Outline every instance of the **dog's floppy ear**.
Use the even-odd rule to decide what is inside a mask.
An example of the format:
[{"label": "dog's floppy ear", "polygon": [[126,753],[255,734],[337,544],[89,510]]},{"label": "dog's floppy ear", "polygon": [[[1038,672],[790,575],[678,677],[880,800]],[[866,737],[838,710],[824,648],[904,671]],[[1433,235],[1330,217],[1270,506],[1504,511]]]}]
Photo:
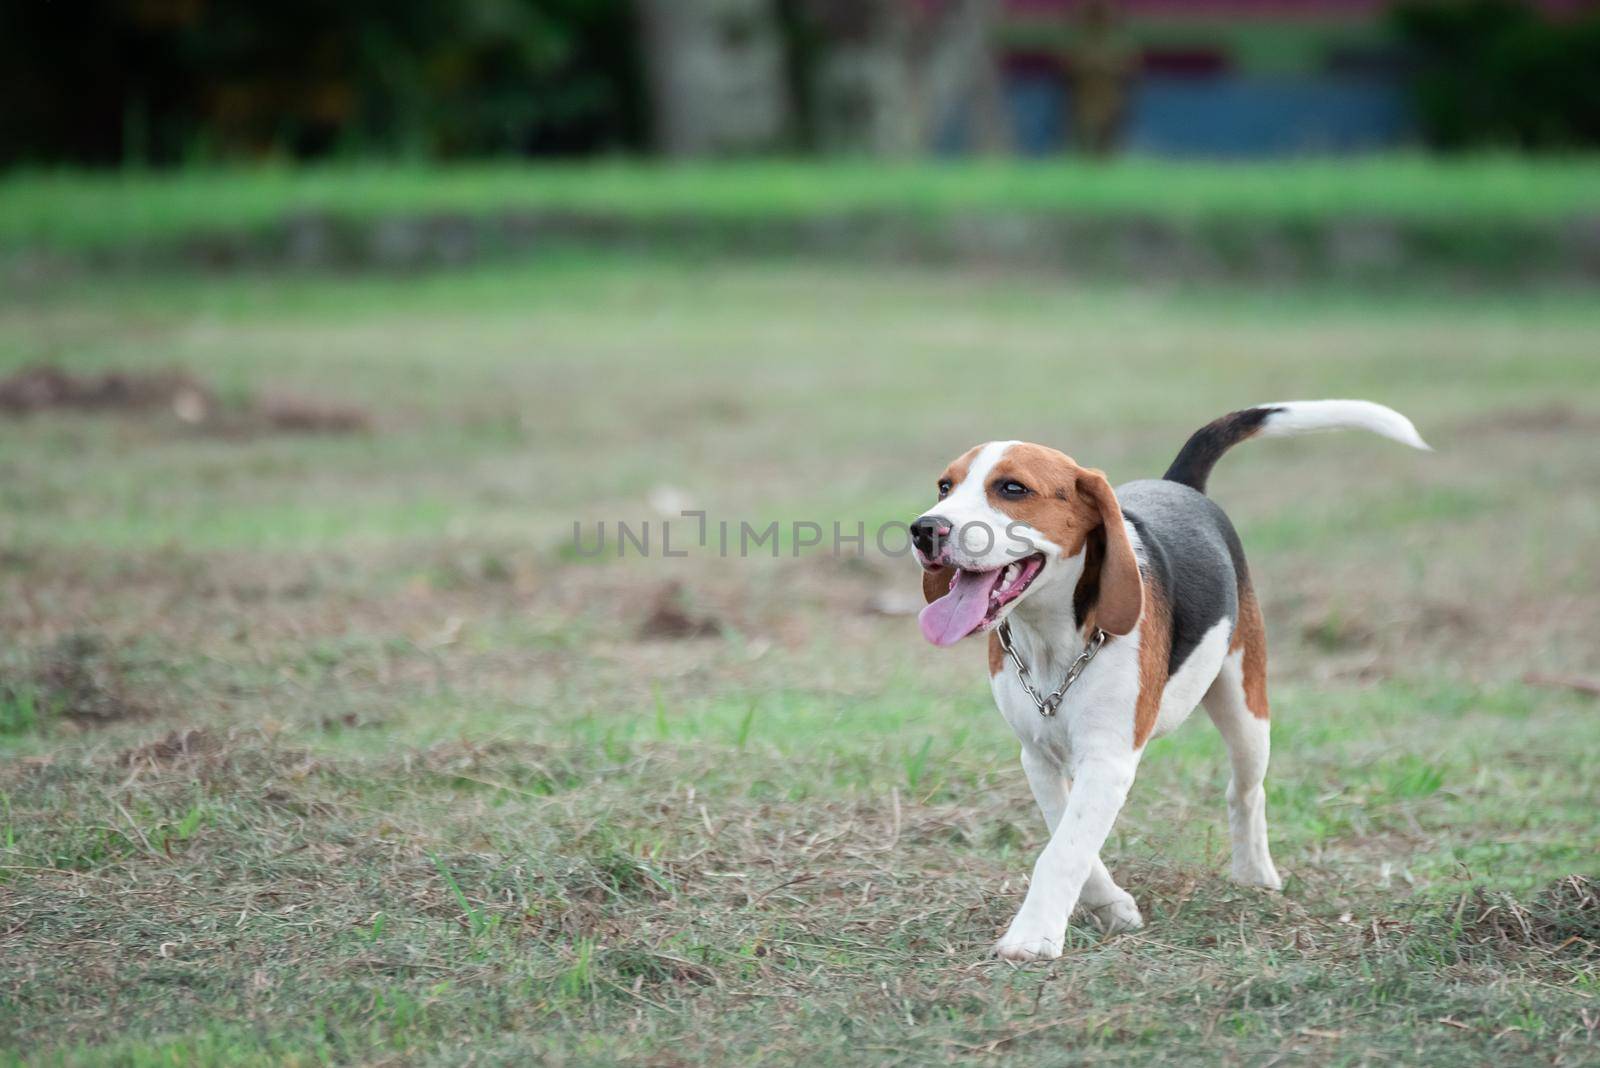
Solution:
[{"label": "dog's floppy ear", "polygon": [[949,592],[952,578],[952,568],[948,566],[940,566],[930,570],[924,569],[922,573],[922,587],[926,603],[930,603],[942,597]]},{"label": "dog's floppy ear", "polygon": [[1077,479],[1078,492],[1097,510],[1104,528],[1105,548],[1099,583],[1099,596],[1094,613],[1095,623],[1109,634],[1126,635],[1137,625],[1143,606],[1143,585],[1139,568],[1116,495],[1101,471],[1086,468]]}]

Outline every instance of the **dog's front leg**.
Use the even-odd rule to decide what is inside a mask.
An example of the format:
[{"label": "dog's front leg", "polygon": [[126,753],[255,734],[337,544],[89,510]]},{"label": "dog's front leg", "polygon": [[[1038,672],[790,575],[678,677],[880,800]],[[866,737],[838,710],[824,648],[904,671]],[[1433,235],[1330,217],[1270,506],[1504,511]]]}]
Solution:
[{"label": "dog's front leg", "polygon": [[1024,902],[994,952],[1004,959],[1023,961],[1058,958],[1062,950],[1067,922],[1131,786],[1138,758],[1133,750],[1119,752],[1097,747],[1077,759],[1071,788],[1058,822],[1053,826],[1051,838],[1035,864],[1032,880]]},{"label": "dog's front leg", "polygon": [[[1132,895],[1116,884],[1102,858],[1097,855],[1080,893],[1079,904],[1085,909],[1094,925],[1107,935],[1142,927],[1143,921]],[[1025,745],[1021,754],[1021,764],[1037,804],[1051,834],[1057,829],[1066,807],[1069,787],[1064,770],[1052,760]]]}]

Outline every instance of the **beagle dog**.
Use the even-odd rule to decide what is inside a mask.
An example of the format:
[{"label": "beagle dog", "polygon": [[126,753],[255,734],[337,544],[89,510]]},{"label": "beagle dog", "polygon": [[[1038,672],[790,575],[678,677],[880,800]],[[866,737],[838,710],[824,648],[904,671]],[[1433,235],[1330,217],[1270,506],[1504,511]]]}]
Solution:
[{"label": "beagle dog", "polygon": [[1149,741],[1172,731],[1201,703],[1228,745],[1232,775],[1227,789],[1232,877],[1242,884],[1277,889],[1282,885],[1268,850],[1263,784],[1269,749],[1265,632],[1239,539],[1225,513],[1204,494],[1208,475],[1223,452],[1246,439],[1361,428],[1422,450],[1429,448],[1406,417],[1384,406],[1355,399],[1266,404],[1225,415],[1190,436],[1161,480],[1133,481],[1113,489],[1103,474],[1043,445],[999,440],[968,449],[937,479],[938,503],[910,525],[927,601],[918,622],[928,641],[946,647],[974,634],[987,633],[990,682],[995,702],[1021,742],[1021,766],[1050,832],[1022,904],[994,952],[1011,961],[1059,957],[1070,913],[1081,903],[1095,926],[1108,933],[1143,924],[1133,898],[1115,882],[1099,856]]}]

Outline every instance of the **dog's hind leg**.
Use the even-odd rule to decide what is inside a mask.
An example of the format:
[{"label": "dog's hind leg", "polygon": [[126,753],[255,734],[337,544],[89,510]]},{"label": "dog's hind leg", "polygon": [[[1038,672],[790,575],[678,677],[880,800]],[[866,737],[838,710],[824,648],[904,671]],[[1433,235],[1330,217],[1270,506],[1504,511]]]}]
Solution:
[{"label": "dog's hind leg", "polygon": [[1226,742],[1232,767],[1227,793],[1232,856],[1231,877],[1242,884],[1278,889],[1283,885],[1270,856],[1266,823],[1264,782],[1270,748],[1264,678],[1254,678],[1252,668],[1264,673],[1264,655],[1252,658],[1247,635],[1243,646],[1228,654],[1218,676],[1202,700],[1207,712]]},{"label": "dog's hind leg", "polygon": [[[1116,883],[1100,857],[1096,856],[1079,898],[1079,902],[1097,928],[1107,935],[1143,926],[1142,916],[1132,896]],[[1026,777],[1050,832],[1054,833],[1065,809],[1069,786],[1061,768],[1023,748],[1021,761]]]}]

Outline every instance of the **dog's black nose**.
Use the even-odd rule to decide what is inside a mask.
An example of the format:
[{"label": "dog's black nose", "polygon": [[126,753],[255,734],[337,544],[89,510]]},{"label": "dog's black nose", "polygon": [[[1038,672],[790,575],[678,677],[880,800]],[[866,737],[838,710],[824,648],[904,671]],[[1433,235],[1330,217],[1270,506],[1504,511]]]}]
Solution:
[{"label": "dog's black nose", "polygon": [[944,541],[950,534],[952,527],[950,521],[940,516],[923,516],[912,523],[909,528],[910,537],[914,546],[928,560],[938,560],[943,554]]}]

